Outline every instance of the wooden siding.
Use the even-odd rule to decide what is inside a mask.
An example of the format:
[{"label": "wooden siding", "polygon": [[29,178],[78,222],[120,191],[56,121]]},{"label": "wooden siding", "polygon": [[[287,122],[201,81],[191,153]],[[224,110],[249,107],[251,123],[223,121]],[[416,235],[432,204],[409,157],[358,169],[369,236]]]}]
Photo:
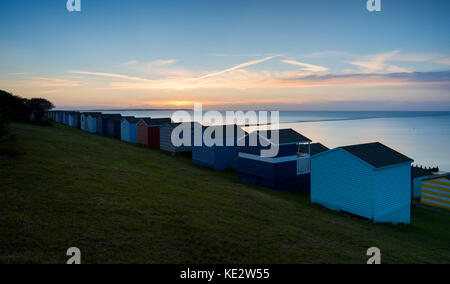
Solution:
[{"label": "wooden siding", "polygon": [[373,172],[371,168],[355,157],[342,149],[337,149],[321,155],[313,157],[311,161],[311,202],[318,203],[334,210],[341,210],[364,217],[371,220],[373,216],[372,196],[373,180]]},{"label": "wooden siding", "polygon": [[[165,125],[160,128],[160,148],[161,150],[175,153],[180,152],[187,152],[192,151],[192,147],[191,146],[187,146],[175,147],[172,143],[171,136],[174,129],[171,125]],[[191,141],[193,141],[193,137],[191,137]]]},{"label": "wooden siding", "polygon": [[375,222],[385,222],[410,224],[411,192],[411,163],[407,163],[379,169],[374,171],[374,209],[373,218]]}]

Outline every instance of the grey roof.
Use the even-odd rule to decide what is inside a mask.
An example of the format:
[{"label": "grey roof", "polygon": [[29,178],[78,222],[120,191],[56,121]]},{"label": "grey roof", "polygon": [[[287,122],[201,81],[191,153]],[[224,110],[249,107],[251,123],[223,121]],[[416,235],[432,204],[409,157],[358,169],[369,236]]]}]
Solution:
[{"label": "grey roof", "polygon": [[167,124],[171,124],[172,122],[171,118],[159,118],[155,119],[151,118],[141,118],[146,124],[146,125],[151,127],[154,126],[161,126]]},{"label": "grey roof", "polygon": [[131,116],[132,117],[122,117],[122,120],[125,120],[130,123],[138,123],[140,120],[140,118],[136,118]]},{"label": "grey roof", "polygon": [[[203,126],[203,130],[205,130],[209,128],[211,131],[214,130],[214,137],[218,137],[222,136],[223,137],[227,137],[231,138],[232,137],[236,138],[241,130],[242,136],[238,137],[240,138],[247,134],[240,126],[231,124],[229,125],[219,125],[207,126]],[[232,128],[232,132],[232,136],[229,136],[230,133],[228,133],[230,128]],[[221,133],[220,133],[217,131],[221,129]]]},{"label": "grey roof", "polygon": [[121,120],[122,116],[119,114],[103,114],[100,116],[104,119],[119,120]]},{"label": "grey roof", "polygon": [[202,125],[200,123],[196,122],[188,122],[182,123],[170,122],[172,123],[168,123],[164,125],[172,128],[175,128],[183,124],[186,124],[187,126],[189,123],[192,129],[196,124],[197,128],[198,126],[202,127]]},{"label": "grey roof", "polygon": [[450,173],[444,173],[442,174],[437,174],[433,175],[426,179],[427,180],[439,179],[444,178],[450,179]]},{"label": "grey roof", "polygon": [[85,114],[88,114],[88,116],[97,117],[101,115],[101,113],[99,112],[89,112]]},{"label": "grey roof", "polygon": [[[312,142],[310,139],[293,130],[294,129],[282,129],[278,130],[258,131],[257,132],[258,134],[269,139],[269,140],[273,138],[271,137],[278,134],[279,139],[279,143],[277,144],[288,144],[301,143],[305,143]],[[254,131],[250,134],[255,133]]]},{"label": "grey roof", "polygon": [[412,159],[378,142],[372,143],[341,147],[340,148],[344,150],[366,162],[376,168],[386,167],[387,166],[405,163],[411,163],[414,161]]},{"label": "grey roof", "polygon": [[[314,155],[330,150],[329,148],[320,143],[312,143],[314,144],[310,144],[311,150],[311,156]],[[300,145],[299,146],[299,151],[302,153],[308,153],[309,149],[308,144],[302,144]]]}]

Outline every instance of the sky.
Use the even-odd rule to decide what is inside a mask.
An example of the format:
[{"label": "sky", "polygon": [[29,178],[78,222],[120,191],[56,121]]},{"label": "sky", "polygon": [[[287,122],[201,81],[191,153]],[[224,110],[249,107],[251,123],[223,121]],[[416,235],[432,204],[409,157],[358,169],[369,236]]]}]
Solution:
[{"label": "sky", "polygon": [[81,0],[81,12],[69,12],[66,7],[67,0],[1,0],[0,8],[0,88],[24,97],[45,97],[61,108],[81,109],[100,108],[187,108],[198,102],[211,109],[226,110],[252,109],[293,110],[450,110],[450,0],[381,0],[381,12],[369,12],[365,0],[271,0],[220,0],[215,1],[183,0]]}]

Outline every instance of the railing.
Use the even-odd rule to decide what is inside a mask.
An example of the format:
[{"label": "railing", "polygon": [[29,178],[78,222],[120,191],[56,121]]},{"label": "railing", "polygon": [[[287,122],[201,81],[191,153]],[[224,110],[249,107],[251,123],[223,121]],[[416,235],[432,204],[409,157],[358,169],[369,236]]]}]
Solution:
[{"label": "railing", "polygon": [[306,154],[306,155],[299,154],[299,156],[297,160],[297,175],[307,174],[310,173],[310,156]]}]

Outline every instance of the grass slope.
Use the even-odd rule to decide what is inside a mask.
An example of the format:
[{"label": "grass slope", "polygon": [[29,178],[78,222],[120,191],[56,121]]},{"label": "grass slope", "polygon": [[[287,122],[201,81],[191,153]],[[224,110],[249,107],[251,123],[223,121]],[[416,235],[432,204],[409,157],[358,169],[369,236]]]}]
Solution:
[{"label": "grass slope", "polygon": [[366,263],[366,249],[375,245],[381,249],[383,263],[450,263],[450,216],[417,208],[413,210],[412,225],[376,225],[310,204],[308,195],[295,192],[277,192],[240,182],[234,173],[219,173],[192,164],[189,158],[172,156],[62,126],[43,127],[13,123],[12,127],[21,155],[14,157],[0,157],[0,263],[63,263],[67,261],[66,250],[74,245],[82,250],[82,263]]}]

